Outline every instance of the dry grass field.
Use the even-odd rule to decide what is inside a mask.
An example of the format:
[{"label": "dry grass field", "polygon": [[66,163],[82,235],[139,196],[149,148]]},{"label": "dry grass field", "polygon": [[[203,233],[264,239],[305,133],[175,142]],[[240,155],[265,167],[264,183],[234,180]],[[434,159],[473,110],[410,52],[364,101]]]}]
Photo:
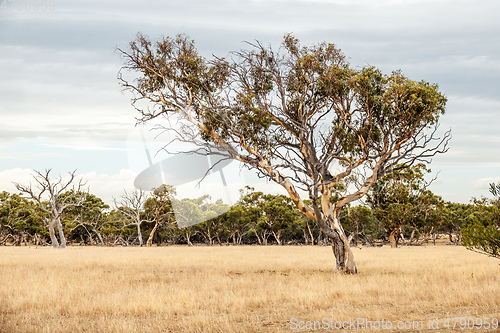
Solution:
[{"label": "dry grass field", "polygon": [[[131,248],[70,247],[63,250],[29,247],[0,247],[0,332],[308,332],[321,330],[299,328],[327,318],[333,327],[335,322],[362,319],[377,322],[386,321],[386,329],[362,326],[341,331],[413,332],[418,331],[441,332],[449,330],[442,327],[446,317],[483,318],[500,318],[500,261],[459,247],[449,246],[406,247],[394,249],[384,247],[353,249],[360,273],[354,276],[333,274],[334,258],[330,247],[310,246],[252,246],[194,247],[172,246],[174,247]],[[439,319],[439,330],[428,329],[429,320]],[[408,322],[407,329],[396,327],[399,322]],[[480,332],[497,331],[491,328],[473,331]],[[417,322],[416,327],[408,328],[412,321]],[[391,321],[392,329],[387,329],[387,321]],[[417,325],[420,320],[425,328]]]}]

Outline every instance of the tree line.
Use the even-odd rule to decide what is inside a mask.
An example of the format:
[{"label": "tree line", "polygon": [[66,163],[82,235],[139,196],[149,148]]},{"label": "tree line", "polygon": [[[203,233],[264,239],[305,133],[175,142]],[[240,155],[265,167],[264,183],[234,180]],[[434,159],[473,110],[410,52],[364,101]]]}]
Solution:
[{"label": "tree line", "polygon": [[[332,242],[321,230],[316,223],[301,212],[288,196],[260,192],[248,186],[240,190],[240,198],[236,204],[229,206],[221,200],[213,200],[207,195],[197,198],[176,199],[175,187],[163,185],[151,191],[134,190],[114,199],[112,208],[96,195],[83,190],[83,181],[76,182],[74,172],[67,178],[50,179],[50,170],[33,174],[37,187],[16,185],[20,192],[12,194],[5,191],[0,193],[0,245],[28,245],[65,247],[67,243],[75,245],[126,246],[138,245],[143,246],[182,244],[225,245],[258,244],[262,245],[313,244],[328,245]],[[345,206],[339,216],[351,244],[370,246],[389,244],[394,247],[401,245],[420,245],[430,241],[435,243],[436,235],[446,235],[449,244],[462,244],[470,248],[475,248],[498,256],[500,245],[500,201],[499,196],[500,184],[492,186],[490,190],[497,199],[472,199],[469,204],[447,202],[427,189],[430,183],[423,177],[431,171],[422,163],[380,178],[371,189],[364,204]],[[177,222],[194,217],[205,222],[179,229]]]}]

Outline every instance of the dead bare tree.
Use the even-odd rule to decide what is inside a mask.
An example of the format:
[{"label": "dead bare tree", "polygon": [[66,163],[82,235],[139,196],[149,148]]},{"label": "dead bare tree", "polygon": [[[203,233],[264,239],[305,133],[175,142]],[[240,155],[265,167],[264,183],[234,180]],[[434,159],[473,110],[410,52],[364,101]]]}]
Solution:
[{"label": "dead bare tree", "polygon": [[[55,179],[51,179],[50,175],[51,169],[46,169],[44,173],[35,170],[32,176],[36,184],[34,188],[31,183],[27,186],[13,182],[17,189],[36,202],[39,206],[47,215],[43,217],[45,223],[48,228],[52,245],[55,248],[66,248],[66,240],[61,220],[61,216],[68,207],[79,206],[86,199],[86,192],[84,190],[85,183],[81,178],[76,185],[71,186],[75,178],[76,170],[69,173],[69,177],[66,179],[60,175]],[[57,228],[58,237],[57,238],[55,228]]]},{"label": "dead bare tree", "polygon": [[[175,131],[179,140],[191,142],[241,162],[259,175],[275,182],[283,187],[299,210],[316,222],[323,233],[331,239],[336,260],[336,269],[345,273],[357,273],[356,267],[346,234],[339,220],[339,211],[347,204],[363,197],[378,178],[393,171],[399,165],[411,166],[417,161],[429,161],[432,156],[446,151],[451,132],[446,132],[441,138],[437,137],[438,121],[445,109],[446,99],[438,90],[437,85],[422,81],[411,81],[398,71],[386,76],[372,66],[353,70],[339,49],[332,44],[324,43],[309,47],[301,46],[296,38],[288,33],[277,51],[258,42],[249,44],[251,49],[231,53],[229,59],[217,58],[208,61],[198,53],[192,40],[184,35],[163,38],[155,43],[140,33],[127,50],[120,50],[125,62],[118,76],[123,87],[133,93],[132,103],[139,113],[139,122],[158,121],[162,118],[172,121],[183,120]],[[308,196],[311,204],[306,203],[300,191]],[[352,181],[358,186],[346,186]]]},{"label": "dead bare tree", "polygon": [[154,221],[145,217],[145,214],[143,214],[144,206],[148,198],[148,196],[146,192],[140,189],[135,189],[129,193],[125,190],[119,201],[114,197],[114,202],[116,209],[120,211],[126,218],[124,222],[123,227],[135,225],[137,232],[137,238],[140,246],[143,246],[144,244],[141,228],[143,223],[150,223]]}]

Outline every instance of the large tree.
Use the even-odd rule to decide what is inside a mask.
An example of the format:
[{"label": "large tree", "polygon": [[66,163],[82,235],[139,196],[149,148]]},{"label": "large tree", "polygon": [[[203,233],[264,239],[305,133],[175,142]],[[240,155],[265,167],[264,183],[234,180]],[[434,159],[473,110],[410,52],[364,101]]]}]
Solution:
[{"label": "large tree", "polygon": [[[139,112],[139,122],[153,122],[162,118],[185,121],[176,131],[181,140],[193,142],[236,160],[283,187],[299,210],[311,218],[332,241],[337,270],[355,274],[357,270],[347,237],[339,220],[339,212],[346,204],[362,198],[379,177],[394,170],[397,165],[411,166],[414,162],[426,160],[438,153],[446,151],[446,144],[450,136],[449,132],[437,139],[438,120],[445,110],[446,99],[435,84],[411,80],[398,71],[386,76],[374,67],[352,68],[341,51],[334,44],[324,43],[303,47],[294,36],[287,34],[277,51],[258,42],[248,43],[249,49],[231,53],[227,59],[215,57],[207,59],[198,52],[193,41],[181,34],[173,38],[165,37],[153,42],[146,36],[139,34],[127,50],[119,49],[124,59],[124,65],[117,76],[123,87],[133,93],[132,103]],[[354,178],[356,186],[338,186]],[[312,204],[304,203],[307,196]],[[338,193],[341,187],[347,191]]]}]

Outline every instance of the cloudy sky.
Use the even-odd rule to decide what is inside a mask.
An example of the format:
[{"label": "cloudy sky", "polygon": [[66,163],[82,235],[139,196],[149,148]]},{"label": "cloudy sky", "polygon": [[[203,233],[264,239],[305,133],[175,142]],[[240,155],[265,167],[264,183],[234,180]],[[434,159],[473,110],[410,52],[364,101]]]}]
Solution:
[{"label": "cloudy sky", "polygon": [[[243,40],[258,40],[278,46],[284,33],[293,32],[305,45],[323,41],[334,42],[349,58],[353,66],[375,65],[387,73],[400,68],[411,79],[437,82],[449,100],[446,114],[441,121],[441,130],[452,129],[453,136],[448,153],[434,158],[431,167],[434,175],[440,172],[431,189],[448,201],[468,202],[471,197],[489,196],[487,183],[500,180],[500,21],[498,17],[500,2],[495,0],[454,1],[440,0],[301,0],[289,1],[269,0],[157,1],[141,2],[137,1],[47,0],[0,0],[0,190],[15,192],[12,181],[28,183],[31,170],[52,168],[54,176],[74,170],[87,181],[91,191],[110,203],[112,196],[119,196],[124,189],[131,190],[135,178],[148,164],[141,135],[135,127],[135,111],[130,105],[130,95],[121,91],[116,76],[122,62],[116,47],[125,48],[139,31],[154,38],[185,32],[195,39],[199,50],[205,56],[226,56],[230,51],[244,48]],[[225,176],[229,179],[232,171],[228,169]],[[231,191],[236,192],[239,185],[234,185]]]}]

